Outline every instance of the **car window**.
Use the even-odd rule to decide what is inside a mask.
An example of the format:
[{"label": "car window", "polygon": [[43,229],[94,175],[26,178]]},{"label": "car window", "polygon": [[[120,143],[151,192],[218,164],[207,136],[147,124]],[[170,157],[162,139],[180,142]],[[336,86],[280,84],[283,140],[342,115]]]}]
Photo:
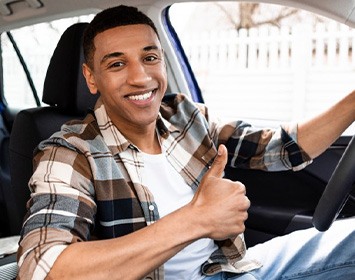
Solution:
[{"label": "car window", "polygon": [[[77,22],[83,22],[90,21],[93,15],[82,16],[69,18],[28,26],[10,31],[10,36],[12,36],[26,64],[39,98],[41,101],[44,80],[47,68],[52,54],[60,37],[67,27]],[[2,53],[4,86],[3,84],[4,97],[9,107],[14,108],[21,108],[36,107],[36,102],[24,70],[7,33],[1,34],[1,45]],[[57,73],[59,75],[64,73]]]},{"label": "car window", "polygon": [[[326,108],[354,89],[355,54],[352,50],[355,43],[355,30],[324,17],[305,11],[278,5],[240,2],[184,3],[174,4],[169,10],[169,18],[178,36],[198,82],[205,102],[212,112],[225,119],[243,119],[255,124],[275,126],[281,122],[292,122],[310,117]],[[355,134],[354,124],[345,134]]]}]

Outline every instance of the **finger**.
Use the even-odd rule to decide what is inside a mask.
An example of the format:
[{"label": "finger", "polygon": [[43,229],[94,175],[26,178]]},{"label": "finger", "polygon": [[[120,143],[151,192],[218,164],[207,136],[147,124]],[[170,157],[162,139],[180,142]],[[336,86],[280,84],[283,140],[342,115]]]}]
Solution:
[{"label": "finger", "polygon": [[237,184],[240,191],[241,192],[245,195],[246,195],[246,187],[242,182],[238,181],[234,182]]},{"label": "finger", "polygon": [[249,209],[251,205],[251,203],[248,197],[246,196],[245,195],[244,202],[244,206],[243,204],[244,207],[243,208],[245,211]]},{"label": "finger", "polygon": [[228,156],[227,150],[225,146],[226,145],[221,144],[218,149],[218,153],[209,171],[208,172],[208,176],[222,177],[227,162]]}]

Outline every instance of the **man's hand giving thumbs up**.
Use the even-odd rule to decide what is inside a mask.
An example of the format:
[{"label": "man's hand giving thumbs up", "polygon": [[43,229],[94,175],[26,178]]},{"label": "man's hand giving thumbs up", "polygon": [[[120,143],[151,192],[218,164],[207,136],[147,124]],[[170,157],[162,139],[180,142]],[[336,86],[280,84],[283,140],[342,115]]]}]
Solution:
[{"label": "man's hand giving thumbs up", "polygon": [[222,178],[224,169],[227,162],[227,148],[223,145],[219,145],[218,153],[209,171],[205,174],[197,191],[193,199],[190,204],[200,217],[199,221],[202,227],[206,232],[205,236],[217,240],[235,237],[246,229],[244,223],[248,216],[247,211],[250,205],[250,201],[246,196],[246,187],[240,182],[234,182],[228,179]]}]

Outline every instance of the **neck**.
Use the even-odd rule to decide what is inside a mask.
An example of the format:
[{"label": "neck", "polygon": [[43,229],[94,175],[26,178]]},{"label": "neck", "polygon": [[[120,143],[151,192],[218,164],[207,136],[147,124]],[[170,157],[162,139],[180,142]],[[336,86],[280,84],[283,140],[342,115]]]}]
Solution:
[{"label": "neck", "polygon": [[160,142],[158,138],[159,137],[156,132],[156,125],[154,122],[152,125],[146,126],[142,128],[137,128],[137,127],[129,129],[123,130],[125,131],[120,130],[120,131],[130,142],[136,146],[142,151],[149,154],[157,154],[161,153],[161,149]]}]

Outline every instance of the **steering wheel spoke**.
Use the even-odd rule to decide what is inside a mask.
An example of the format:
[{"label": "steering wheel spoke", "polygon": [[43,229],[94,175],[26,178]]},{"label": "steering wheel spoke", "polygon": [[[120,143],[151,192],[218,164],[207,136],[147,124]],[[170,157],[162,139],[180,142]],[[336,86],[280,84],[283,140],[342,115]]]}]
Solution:
[{"label": "steering wheel spoke", "polygon": [[355,134],[349,143],[333,173],[317,205],[313,218],[313,226],[320,231],[326,231],[337,217],[348,199],[354,183],[355,181]]}]

